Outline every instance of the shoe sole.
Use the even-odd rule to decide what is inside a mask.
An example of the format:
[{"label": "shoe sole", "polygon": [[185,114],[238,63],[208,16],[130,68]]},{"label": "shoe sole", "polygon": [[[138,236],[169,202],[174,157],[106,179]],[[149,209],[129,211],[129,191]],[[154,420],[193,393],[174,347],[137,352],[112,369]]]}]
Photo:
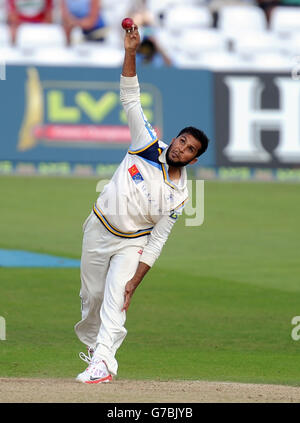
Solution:
[{"label": "shoe sole", "polygon": [[95,380],[89,381],[90,380],[84,381],[83,381],[76,379],[77,382],[79,382],[87,384],[94,384],[103,383],[107,383],[111,381],[112,381],[112,377],[113,376],[109,375],[107,377]]}]

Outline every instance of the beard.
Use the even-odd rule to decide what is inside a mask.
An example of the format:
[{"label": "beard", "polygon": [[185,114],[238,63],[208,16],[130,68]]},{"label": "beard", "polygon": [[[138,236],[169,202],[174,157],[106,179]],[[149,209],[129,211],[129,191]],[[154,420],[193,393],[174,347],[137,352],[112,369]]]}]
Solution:
[{"label": "beard", "polygon": [[168,165],[174,167],[178,168],[186,166],[189,162],[190,161],[186,162],[176,161],[176,162],[172,160],[169,156],[170,150],[169,152],[169,147],[166,153],[166,161]]}]

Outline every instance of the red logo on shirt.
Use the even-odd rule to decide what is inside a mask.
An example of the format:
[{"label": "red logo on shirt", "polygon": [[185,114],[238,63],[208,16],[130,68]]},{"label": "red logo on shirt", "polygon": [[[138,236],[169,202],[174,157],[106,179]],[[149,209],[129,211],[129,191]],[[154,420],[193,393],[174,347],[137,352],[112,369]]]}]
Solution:
[{"label": "red logo on shirt", "polygon": [[139,171],[136,165],[134,165],[128,169],[129,172],[131,176],[133,176],[137,174],[138,172],[139,174]]},{"label": "red logo on shirt", "polygon": [[138,252],[138,254],[142,254],[143,252],[143,250],[141,248]]},{"label": "red logo on shirt", "polygon": [[128,169],[129,172],[133,181],[137,184],[141,183],[144,179],[142,175],[138,169],[136,165],[134,165]]}]

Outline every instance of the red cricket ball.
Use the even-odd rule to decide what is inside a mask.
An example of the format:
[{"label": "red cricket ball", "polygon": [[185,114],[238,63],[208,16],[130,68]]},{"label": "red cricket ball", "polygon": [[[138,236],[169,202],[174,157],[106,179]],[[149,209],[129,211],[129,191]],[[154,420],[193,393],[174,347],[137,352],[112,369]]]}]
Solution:
[{"label": "red cricket ball", "polygon": [[127,30],[131,29],[134,24],[133,20],[130,18],[124,18],[122,21],[122,28],[125,30]]}]

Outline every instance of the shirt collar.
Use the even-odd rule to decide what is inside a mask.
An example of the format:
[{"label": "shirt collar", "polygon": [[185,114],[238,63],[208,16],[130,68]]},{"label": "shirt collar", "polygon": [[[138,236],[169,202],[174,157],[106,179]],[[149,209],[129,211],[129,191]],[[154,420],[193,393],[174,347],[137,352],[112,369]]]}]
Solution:
[{"label": "shirt collar", "polygon": [[[174,187],[180,188],[178,187],[183,188],[186,186],[187,178],[186,168],[185,167],[181,167],[181,176],[179,181],[177,185],[173,182],[171,183],[175,186]],[[166,155],[168,148],[167,146],[162,152],[158,158],[159,162],[163,164],[165,164],[167,171],[169,167],[166,160]]]},{"label": "shirt collar", "polygon": [[165,148],[160,155],[158,159],[160,162],[165,164],[167,163],[166,159],[166,155],[168,148]]}]

